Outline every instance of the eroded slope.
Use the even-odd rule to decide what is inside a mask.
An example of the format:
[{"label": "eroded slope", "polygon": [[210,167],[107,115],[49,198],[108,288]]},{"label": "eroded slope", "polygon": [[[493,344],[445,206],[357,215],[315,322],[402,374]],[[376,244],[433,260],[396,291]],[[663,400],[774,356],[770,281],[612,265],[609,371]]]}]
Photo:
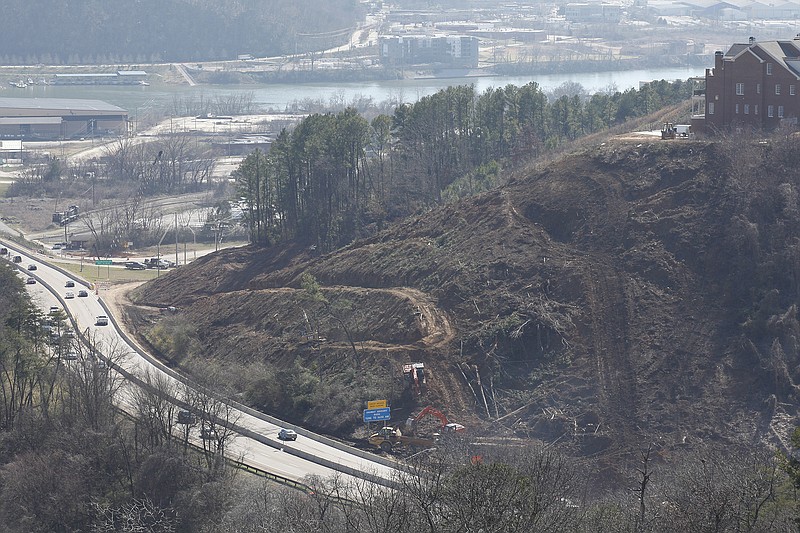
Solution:
[{"label": "eroded slope", "polygon": [[[474,428],[572,444],[579,453],[613,455],[655,440],[667,448],[709,439],[742,443],[774,438],[794,412],[782,403],[793,400],[798,379],[797,260],[800,256],[796,165],[766,175],[755,173],[764,157],[774,161],[777,147],[747,145],[740,148],[705,142],[609,142],[562,160],[492,192],[409,219],[380,234],[321,257],[297,248],[224,250],[138,289],[131,313],[144,331],[157,315],[148,308],[174,305],[194,328],[200,347],[192,357],[256,367],[313,369],[320,384],[350,379],[352,395],[340,403],[329,388],[302,407],[260,401],[265,410],[289,409],[290,415],[320,428],[350,434],[357,431],[363,400],[387,396],[402,415],[432,402]],[[421,360],[430,371],[428,387],[419,397],[401,380],[401,364]],[[238,387],[251,392],[272,386],[265,380],[238,378]],[[312,274],[322,289],[316,297],[301,285],[302,274]],[[741,159],[744,147],[753,155],[745,164]]]}]

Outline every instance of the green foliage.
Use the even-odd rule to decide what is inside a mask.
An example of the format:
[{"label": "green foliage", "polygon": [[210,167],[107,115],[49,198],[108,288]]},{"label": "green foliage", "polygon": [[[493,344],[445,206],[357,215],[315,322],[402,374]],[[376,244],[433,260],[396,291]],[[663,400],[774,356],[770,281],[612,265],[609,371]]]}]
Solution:
[{"label": "green foliage", "polygon": [[298,361],[291,367],[284,369],[271,368],[260,377],[249,385],[246,396],[251,404],[266,412],[278,414],[294,420],[303,420],[316,405],[315,398],[321,379],[310,369],[304,366]]},{"label": "green foliage", "polygon": [[197,340],[197,331],[196,326],[185,318],[180,316],[173,316],[161,320],[146,334],[149,341],[155,348],[167,358],[173,361],[178,362],[197,352],[199,348]]},{"label": "green foliage", "polygon": [[301,277],[301,288],[309,299],[316,302],[327,303],[327,300],[323,294],[319,283],[313,275],[306,272]]},{"label": "green foliage", "polygon": [[498,185],[501,171],[500,165],[495,161],[491,161],[488,163],[480,166],[474,170],[469,172],[464,176],[459,178],[445,188],[442,194],[442,198],[445,203],[453,203],[470,196],[493,189]]}]

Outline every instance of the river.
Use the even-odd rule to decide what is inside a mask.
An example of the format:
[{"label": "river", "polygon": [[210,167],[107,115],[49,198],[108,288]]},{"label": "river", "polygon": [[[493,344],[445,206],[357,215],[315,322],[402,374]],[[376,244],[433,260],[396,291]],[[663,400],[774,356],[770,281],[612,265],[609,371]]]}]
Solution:
[{"label": "river", "polygon": [[460,78],[433,78],[325,84],[285,84],[224,86],[218,85],[199,85],[191,87],[180,85],[161,85],[154,81],[151,86],[55,86],[33,85],[25,89],[7,88],[0,93],[4,97],[37,97],[97,99],[122,107],[134,115],[140,112],[163,109],[168,111],[175,99],[204,99],[209,100],[232,95],[252,95],[255,105],[262,110],[284,111],[292,102],[308,99],[326,102],[332,101],[349,103],[360,98],[370,98],[376,103],[387,101],[402,102],[414,102],[449,86],[474,84],[479,93],[490,87],[501,87],[511,84],[520,86],[535,80],[545,91],[554,89],[566,82],[580,83],[589,93],[606,90],[611,87],[621,91],[638,87],[641,81],[686,79],[705,74],[702,66],[621,71],[595,72],[516,76],[495,76]]}]

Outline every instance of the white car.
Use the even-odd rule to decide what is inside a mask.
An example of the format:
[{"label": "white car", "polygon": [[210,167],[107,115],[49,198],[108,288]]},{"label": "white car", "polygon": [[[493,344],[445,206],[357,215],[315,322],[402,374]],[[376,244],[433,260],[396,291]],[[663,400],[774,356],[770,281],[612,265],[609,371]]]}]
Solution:
[{"label": "white car", "polygon": [[95,325],[98,326],[104,326],[108,325],[109,321],[108,317],[104,315],[100,315],[96,317],[96,320]]},{"label": "white car", "polygon": [[75,296],[74,292],[68,291],[67,293],[66,291],[64,298],[67,299],[73,299]]},{"label": "white car", "polygon": [[287,440],[295,441],[297,438],[297,433],[293,430],[284,428],[279,431],[278,436],[279,440],[289,441]]}]

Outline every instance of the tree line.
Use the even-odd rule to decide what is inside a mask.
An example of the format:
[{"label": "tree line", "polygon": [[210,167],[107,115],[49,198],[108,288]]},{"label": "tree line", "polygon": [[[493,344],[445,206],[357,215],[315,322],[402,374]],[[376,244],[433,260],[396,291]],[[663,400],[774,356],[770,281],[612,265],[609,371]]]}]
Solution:
[{"label": "tree line", "polygon": [[339,42],[323,38],[327,33],[352,27],[361,17],[359,4],[351,0],[304,0],[296,2],[269,0],[242,1],[238,0],[211,1],[141,0],[134,2],[119,0],[72,2],[52,2],[44,0],[7,0],[3,5],[3,15],[0,19],[0,62],[5,65],[122,64],[174,61],[197,61],[234,59],[244,53],[260,56],[273,56],[321,49]]},{"label": "tree line", "polygon": [[687,100],[691,93],[691,83],[661,81],[635,89],[582,96],[566,94],[549,99],[537,83],[488,89],[479,95],[473,86],[453,86],[413,103],[399,104],[391,115],[382,114],[369,121],[351,108],[337,113],[309,115],[292,130],[282,130],[266,154],[257,150],[244,161],[236,173],[240,194],[246,201],[251,242],[262,246],[295,239],[328,251],[382,227],[384,223],[461,196],[477,193],[497,185],[501,168],[536,158],[586,135],[653,112],[662,107]]}]

